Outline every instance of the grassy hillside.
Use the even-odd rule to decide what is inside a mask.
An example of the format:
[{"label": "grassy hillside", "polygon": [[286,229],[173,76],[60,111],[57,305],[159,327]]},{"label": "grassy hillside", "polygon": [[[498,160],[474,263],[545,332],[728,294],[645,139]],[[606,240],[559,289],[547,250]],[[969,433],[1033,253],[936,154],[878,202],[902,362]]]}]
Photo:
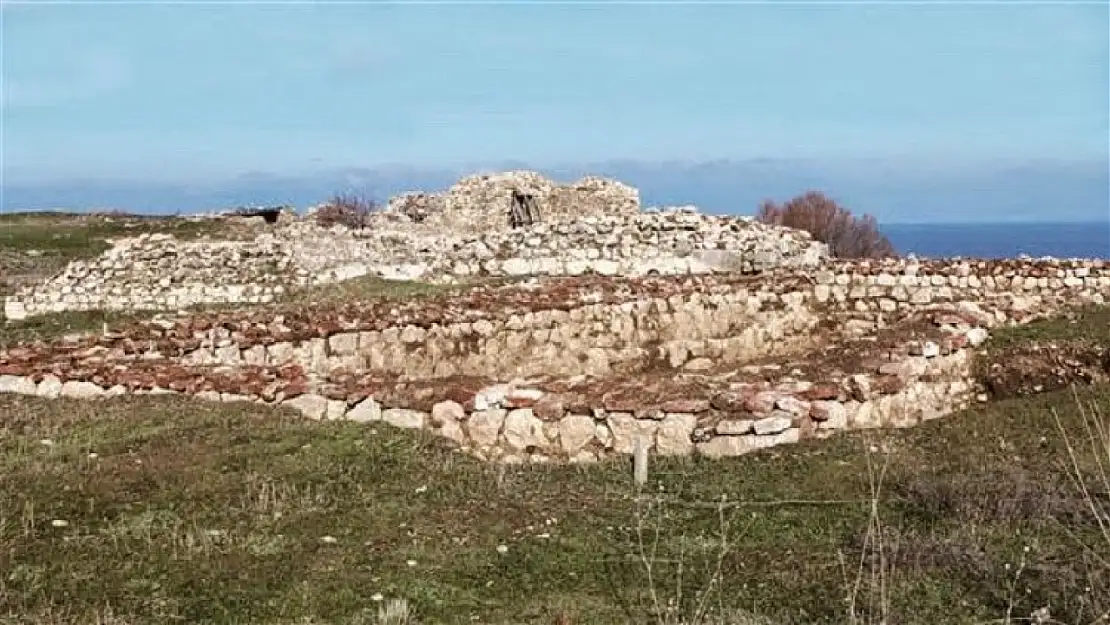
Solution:
[{"label": "grassy hillside", "polygon": [[[992,403],[909,430],[861,432],[774,449],[729,461],[654,460],[647,490],[634,491],[627,462],[616,460],[589,467],[491,467],[454,452],[441,440],[384,426],[309,422],[287,412],[250,404],[217,405],[173,397],[136,397],[89,403],[0,395],[0,624],[135,623],[303,624],[413,623],[738,625],[792,623],[927,624],[1009,622],[1110,623],[1110,386],[1096,385]],[[1092,309],[996,334],[982,360],[998,396],[1060,387],[1067,381],[1103,379],[1110,328],[1107,309]],[[11,219],[0,225],[0,295],[20,262],[28,280],[69,259],[96,254],[116,231]],[[124,317],[99,313],[69,313],[0,325],[0,344],[89,330]],[[436,288],[367,280],[300,295],[307,298],[415,296]],[[392,604],[394,617],[378,617]]]},{"label": "grassy hillside", "polygon": [[[690,617],[706,589],[705,612],[732,618],[721,622],[830,622],[907,623],[976,623],[1028,615],[1046,606],[1061,623],[1092,623],[1110,608],[1110,544],[1089,504],[1110,508],[1104,481],[1085,496],[1068,475],[1099,479],[1097,458],[1086,446],[1081,404],[1110,415],[1110,389],[1095,388],[994,404],[911,430],[863,433],[791,446],[730,461],[667,461],[654,464],[648,492],[636,498],[623,461],[591,467],[496,467],[479,464],[426,437],[381,426],[306,422],[294,416],[250,404],[221,406],[170,398],[130,398],[100,404],[0,397],[0,614],[17,623],[368,623],[388,599],[404,598],[420,623],[659,623],[657,606],[674,606],[673,617]],[[1073,466],[1055,415],[1072,435],[1077,463]]]}]

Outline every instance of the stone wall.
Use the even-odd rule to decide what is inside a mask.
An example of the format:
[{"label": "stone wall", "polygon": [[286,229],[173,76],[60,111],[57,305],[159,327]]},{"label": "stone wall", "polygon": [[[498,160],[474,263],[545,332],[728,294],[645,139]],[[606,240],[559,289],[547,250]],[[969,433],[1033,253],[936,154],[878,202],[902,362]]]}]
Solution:
[{"label": "stone wall", "polygon": [[639,192],[633,188],[611,179],[589,176],[570,184],[559,184],[534,171],[510,171],[506,172],[480,174],[464,177],[444,194],[411,193],[400,196],[389,203],[389,210],[407,215],[429,227],[451,232],[476,234],[509,230],[511,201],[514,192],[532,195],[536,201],[544,222],[550,223],[588,217],[629,217],[640,211]]},{"label": "stone wall", "polygon": [[367,275],[396,279],[418,279],[438,282],[485,277],[538,275],[557,276],[596,274],[612,276],[695,274],[723,271],[761,271],[780,266],[814,266],[826,258],[826,247],[800,231],[764,225],[742,218],[708,216],[689,211],[669,210],[622,216],[592,217],[535,226],[514,231],[467,235],[445,234],[387,213],[377,218],[373,228],[352,231],[340,226],[324,229],[307,220],[281,223],[253,241],[179,241],[168,235],[151,235],[121,241],[97,260],[76,262],[43,284],[28,287],[7,298],[4,312],[9,319],[65,310],[169,310],[194,304],[266,302],[290,287],[329,283]]},{"label": "stone wall", "polygon": [[621,371],[635,372],[652,361],[677,368],[693,357],[736,362],[785,353],[809,344],[807,339],[820,320],[799,298],[785,297],[792,307],[782,310],[762,310],[770,299],[761,294],[741,293],[707,296],[692,293],[673,297],[607,304],[580,305],[569,310],[546,309],[503,318],[490,317],[421,327],[416,325],[394,326],[379,330],[348,331],[296,341],[283,341],[262,345],[250,341],[232,340],[231,332],[216,332],[211,339],[184,355],[182,362],[189,365],[297,365],[310,374],[324,376],[340,370],[374,371],[412,379],[473,375],[499,379],[540,376],[606,375]]},{"label": "stone wall", "polygon": [[721,271],[757,272],[783,266],[815,266],[827,258],[827,247],[812,240],[807,233],[765,225],[746,218],[708,216],[689,210],[670,209],[620,217],[592,217],[535,226],[502,233],[496,232],[458,240],[450,253],[429,259],[430,275],[473,276],[519,276],[528,275],[573,276],[589,273],[611,276],[669,275]]},{"label": "stone wall", "polygon": [[391,325],[377,317],[372,322],[352,316],[346,319],[347,331],[292,333],[287,340],[273,340],[275,335],[239,336],[222,326],[206,329],[197,346],[181,353],[190,365],[298,365],[311,374],[326,375],[341,369],[378,371],[413,379],[467,374],[499,379],[545,375],[606,375],[622,370],[631,372],[655,362],[677,370],[695,360],[739,362],[786,353],[811,345],[821,321],[850,319],[843,328],[856,333],[877,331],[881,324],[941,304],[975,316],[980,326],[1026,320],[1076,302],[1103,302],[1110,294],[1110,267],[1081,263],[1007,265],[1002,263],[901,264],[901,274],[891,272],[898,264],[844,263],[839,274],[823,268],[816,277],[787,274],[678,281],[663,279],[625,283],[629,291],[599,279],[529,289],[514,287],[507,290],[524,300],[503,296],[506,308],[492,311],[484,296],[457,299],[452,303],[478,313],[439,316],[433,321]]},{"label": "stone wall", "polygon": [[[863,373],[819,384],[804,379],[773,384],[733,384],[730,390],[707,398],[675,395],[668,399],[640,401],[600,398],[590,401],[567,400],[575,395],[522,384],[493,384],[450,398],[399,403],[367,395],[356,401],[324,392],[305,392],[271,402],[232,383],[223,391],[210,388],[191,392],[200,399],[225,402],[251,401],[284,405],[315,420],[381,421],[400,428],[424,429],[450,440],[466,453],[501,462],[592,462],[611,454],[630,454],[640,436],[656,454],[671,456],[700,455],[712,458],[735,456],[812,437],[821,438],[843,430],[883,427],[909,427],[969,406],[974,400],[970,350],[963,349],[943,355],[930,353],[895,362],[899,374],[880,377],[881,384]],[[51,373],[21,376],[0,373],[0,391],[52,398],[98,399],[130,394],[160,394],[186,392],[159,386],[148,388],[132,387],[105,379],[94,381],[61,378]]]},{"label": "stone wall", "polygon": [[272,235],[264,235],[253,241],[181,241],[168,234],[145,234],[138,237],[121,240],[99,257],[91,260],[76,260],[42,284],[30,286],[5,299],[4,317],[12,319],[53,312],[96,309],[115,310],[172,309],[203,303],[266,303],[283,293],[288,286],[308,283],[310,276],[297,265],[288,248]]},{"label": "stone wall", "polygon": [[349,419],[431,430],[479,457],[507,461],[587,461],[630,451],[636,436],[645,436],[658,454],[728,456],[852,428],[915,425],[975,402],[974,350],[997,324],[1019,323],[1083,302],[1105,302],[1110,293],[1110,264],[1099,262],[1062,261],[928,262],[833,262],[810,272],[779,270],[758,276],[737,275],[632,279],[579,278],[548,281],[533,287],[478,288],[457,296],[398,302],[367,302],[310,311],[288,308],[216,312],[141,322],[103,334],[45,345],[23,345],[0,352],[0,391],[87,398],[133,393],[185,393],[216,401],[253,401],[290,407],[312,418]]}]

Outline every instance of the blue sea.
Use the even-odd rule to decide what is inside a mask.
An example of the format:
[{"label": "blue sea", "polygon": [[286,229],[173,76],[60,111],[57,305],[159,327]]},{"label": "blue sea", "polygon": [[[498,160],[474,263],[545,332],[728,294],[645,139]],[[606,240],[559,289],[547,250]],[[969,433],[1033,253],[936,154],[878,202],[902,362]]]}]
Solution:
[{"label": "blue sea", "polygon": [[1051,256],[1059,258],[1110,258],[1110,221],[1082,223],[972,223],[950,224],[887,224],[880,227],[901,254],[913,253],[919,257],[944,257],[959,256],[977,258],[1012,258],[1023,254],[1034,257]]}]

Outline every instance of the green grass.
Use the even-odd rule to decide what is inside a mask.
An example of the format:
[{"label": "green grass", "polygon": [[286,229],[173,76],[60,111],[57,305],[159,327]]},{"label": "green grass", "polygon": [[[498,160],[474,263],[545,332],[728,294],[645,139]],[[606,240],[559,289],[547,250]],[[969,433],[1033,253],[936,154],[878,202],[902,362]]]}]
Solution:
[{"label": "green grass", "polygon": [[373,299],[407,299],[446,294],[460,290],[471,284],[459,285],[443,285],[420,281],[398,280],[388,280],[372,276],[363,276],[340,282],[292,290],[282,298],[280,303],[321,304],[342,303]]},{"label": "green grass", "polygon": [[990,346],[994,348],[1003,348],[1041,342],[1073,343],[1078,342],[1110,346],[1110,305],[1092,305],[1083,307],[1067,313],[1022,325],[998,328],[992,331]]},{"label": "green grass", "polygon": [[135,236],[146,233],[168,233],[185,239],[216,234],[225,227],[221,222],[210,220],[189,220],[171,217],[105,216],[78,215],[66,213],[0,213],[0,249],[15,250],[36,250],[47,256],[61,256],[69,259],[95,256],[107,249],[106,239]]},{"label": "green grass", "polygon": [[101,332],[106,324],[111,328],[149,316],[149,314],[94,310],[92,311],[71,311],[34,316],[20,321],[0,322],[0,350],[16,344],[38,341],[51,341],[67,335]]},{"label": "green grass", "polygon": [[[891,623],[981,623],[1011,615],[1023,618],[1046,604],[1061,623],[1094,623],[1094,610],[1110,610],[1110,567],[1099,564],[1110,552],[1084,499],[1068,478],[1067,449],[1052,417],[1055,408],[1069,432],[1082,433],[1083,422],[1069,393],[990,405],[914,429],[850,435],[795,445],[729,461],[658,461],[653,464],[647,504],[633,496],[627,464],[618,460],[587,468],[486,466],[449,450],[439,440],[382,426],[308,422],[250,403],[220,406],[172,398],[134,398],[87,403],[0,396],[0,616],[0,622],[227,623],[373,623],[380,598],[405,598],[422,623],[553,623],[560,613],[576,624],[651,623],[652,587],[662,603],[681,593],[687,613],[697,592],[718,581],[709,605],[741,622],[747,613],[787,622],[848,622],[850,586],[863,577],[856,601],[857,622],[876,622],[883,605]],[[884,548],[881,562],[867,542],[876,475],[885,470],[876,506]],[[1083,390],[1080,400],[1110,415],[1110,388]],[[885,595],[880,602],[869,563],[860,577],[860,558],[882,566]],[[1077,447],[1080,474],[1096,476],[1096,457]],[[644,561],[654,563],[649,584]]]}]

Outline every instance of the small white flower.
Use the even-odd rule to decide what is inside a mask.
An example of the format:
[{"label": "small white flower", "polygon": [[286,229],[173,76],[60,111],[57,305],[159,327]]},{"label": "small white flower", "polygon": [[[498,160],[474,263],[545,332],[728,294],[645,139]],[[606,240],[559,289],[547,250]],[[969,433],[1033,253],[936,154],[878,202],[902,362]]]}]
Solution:
[{"label": "small white flower", "polygon": [[65,520],[61,519],[55,519],[51,521],[51,525],[56,528],[63,528],[69,526],[69,522]]},{"label": "small white flower", "polygon": [[508,551],[508,546],[503,544],[497,546],[496,551],[501,554],[506,554]]},{"label": "small white flower", "polygon": [[337,542],[337,538],[334,537],[329,535],[326,535],[320,538],[321,541],[327,544],[333,544]]},{"label": "small white flower", "polygon": [[426,492],[428,488],[426,484],[415,489],[415,493],[420,494]]},{"label": "small white flower", "polygon": [[417,561],[413,560],[407,560],[406,562],[407,566],[411,567],[415,567],[417,565]]},{"label": "small white flower", "polygon": [[380,602],[384,600],[384,596],[380,593],[375,593],[370,597],[372,601],[376,602]]},{"label": "small white flower", "polygon": [[55,444],[53,440],[51,439],[42,439],[38,442],[44,446],[49,447],[53,446]]},{"label": "small white flower", "polygon": [[95,452],[89,452],[88,454],[88,458],[94,460],[98,458],[98,454]]}]

